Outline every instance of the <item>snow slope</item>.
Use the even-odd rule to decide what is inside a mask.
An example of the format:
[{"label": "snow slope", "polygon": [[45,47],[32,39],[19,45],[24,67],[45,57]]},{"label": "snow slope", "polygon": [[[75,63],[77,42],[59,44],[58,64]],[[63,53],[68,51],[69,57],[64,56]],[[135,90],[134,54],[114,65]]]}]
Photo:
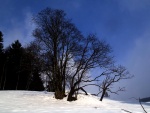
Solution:
[{"label": "snow slope", "polygon": [[[32,91],[0,91],[0,113],[70,113],[68,112],[75,113],[128,113],[123,110],[127,110],[130,111],[134,113],[144,113],[140,105],[138,104],[134,104],[121,102],[112,100],[106,99],[102,102],[99,101],[99,98],[91,95],[86,96],[81,94],[79,96],[77,101],[71,102],[66,101],[66,97],[62,100],[56,100],[53,93],[48,93]],[[148,105],[144,105],[144,106],[148,113],[149,111],[150,113],[150,104]]]}]

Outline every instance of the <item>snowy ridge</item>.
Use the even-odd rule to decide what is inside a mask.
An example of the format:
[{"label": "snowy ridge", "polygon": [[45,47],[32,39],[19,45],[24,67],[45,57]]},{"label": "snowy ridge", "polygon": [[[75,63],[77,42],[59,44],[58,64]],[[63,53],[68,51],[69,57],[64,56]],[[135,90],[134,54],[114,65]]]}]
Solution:
[{"label": "snowy ridge", "polygon": [[[65,98],[62,100],[58,100],[54,98],[54,93],[50,93],[31,91],[0,91],[0,113],[69,113],[67,112],[76,113],[120,113],[127,113],[121,109],[123,109],[128,110],[134,113],[144,113],[142,109],[139,104],[134,104],[121,102],[112,100],[106,99],[105,98],[103,102],[100,102],[98,97],[90,95],[85,96],[87,95],[80,94],[77,101],[69,102],[68,103],[67,98]],[[144,105],[144,106],[148,113],[149,111],[150,113],[150,106],[148,105]]]}]

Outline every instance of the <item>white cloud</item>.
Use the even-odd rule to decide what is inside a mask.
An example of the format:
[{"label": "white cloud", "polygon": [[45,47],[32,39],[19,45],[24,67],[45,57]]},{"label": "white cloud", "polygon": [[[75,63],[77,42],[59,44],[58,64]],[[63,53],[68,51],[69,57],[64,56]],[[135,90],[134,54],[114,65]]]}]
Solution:
[{"label": "white cloud", "polygon": [[19,20],[13,17],[10,21],[11,25],[9,26],[11,26],[8,30],[6,26],[6,28],[4,28],[4,46],[6,47],[12,43],[16,40],[18,40],[23,44],[21,45],[26,45],[28,43],[32,40],[33,40],[32,36],[32,32],[35,27],[31,20],[32,20],[32,13],[30,12],[26,12],[24,16],[24,19],[23,20]]}]

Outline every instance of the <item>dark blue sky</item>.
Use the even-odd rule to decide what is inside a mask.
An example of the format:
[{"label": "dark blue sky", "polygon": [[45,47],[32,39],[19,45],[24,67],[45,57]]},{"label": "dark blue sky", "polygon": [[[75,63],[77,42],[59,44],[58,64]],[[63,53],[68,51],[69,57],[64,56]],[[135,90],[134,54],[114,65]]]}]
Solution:
[{"label": "dark blue sky", "polygon": [[[0,0],[0,29],[4,35],[4,41],[5,47],[12,43],[14,40],[19,39],[25,46],[29,41],[33,40],[32,35],[32,30],[34,29],[34,25],[31,20],[33,15],[37,14],[38,12],[47,7],[57,9],[61,9],[65,11],[67,15],[67,17],[72,19],[72,21],[84,35],[91,33],[95,33],[98,37],[107,41],[111,46],[113,50],[113,54],[118,64],[125,65],[130,72],[135,75],[134,79],[127,82],[127,81],[121,84],[127,85],[127,91],[131,93],[125,94],[129,96],[136,96],[140,97],[144,96],[150,96],[150,82],[147,80],[150,80],[150,59],[149,61],[150,55],[150,0]],[[139,85],[140,81],[142,83]],[[135,89],[134,91],[131,89]]]}]

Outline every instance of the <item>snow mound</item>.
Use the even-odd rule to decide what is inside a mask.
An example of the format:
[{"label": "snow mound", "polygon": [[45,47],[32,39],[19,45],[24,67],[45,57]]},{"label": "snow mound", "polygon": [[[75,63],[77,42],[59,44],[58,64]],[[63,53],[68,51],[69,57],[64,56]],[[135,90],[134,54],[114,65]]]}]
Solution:
[{"label": "snow mound", "polygon": [[73,101],[73,103],[77,103],[75,104],[80,105],[86,106],[84,105],[88,106],[101,107],[102,106],[102,102],[100,102],[98,97],[94,96],[89,94],[90,95],[79,94],[77,99],[79,99],[77,101]]},{"label": "snow mound", "polygon": [[[103,99],[105,100],[103,102],[99,101],[99,98],[95,96],[89,95],[79,94],[78,99],[77,101],[68,102],[66,97],[62,100],[58,100],[54,98],[54,93],[46,92],[48,93],[43,92],[31,91],[0,91],[0,113],[65,113],[69,112],[76,113],[90,113],[88,112],[97,113],[127,113],[123,110],[128,110],[134,113],[143,113],[143,111],[140,105],[138,104],[134,104],[121,102],[107,99]],[[148,113],[149,111],[150,113],[150,106],[148,105],[144,105],[144,106]]]}]

